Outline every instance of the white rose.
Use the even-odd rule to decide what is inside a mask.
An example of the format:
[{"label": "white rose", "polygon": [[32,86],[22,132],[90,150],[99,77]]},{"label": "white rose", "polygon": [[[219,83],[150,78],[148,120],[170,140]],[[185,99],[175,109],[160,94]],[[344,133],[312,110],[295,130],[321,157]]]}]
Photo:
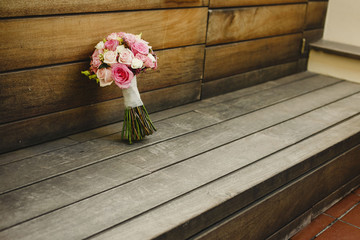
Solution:
[{"label": "white rose", "polygon": [[104,42],[102,41],[100,41],[95,47],[95,48],[100,50],[105,48]]},{"label": "white rose", "polygon": [[127,65],[131,65],[132,61],[134,57],[134,56],[131,50],[126,48],[125,48],[120,52],[119,53],[119,63],[122,63]]},{"label": "white rose", "polygon": [[131,68],[136,69],[142,68],[143,64],[143,61],[137,58],[133,58],[132,62],[131,63]]},{"label": "white rose", "polygon": [[119,45],[118,47],[117,45],[116,52],[118,52],[119,53],[123,51],[124,49],[125,51],[125,49],[124,45]]},{"label": "white rose", "polygon": [[149,59],[150,58],[153,62],[156,62],[156,60],[152,54],[149,54],[147,55]]},{"label": "white rose", "polygon": [[112,65],[111,64],[117,63],[116,59],[117,57],[117,53],[113,51],[107,51],[103,54],[104,58],[104,63]]}]

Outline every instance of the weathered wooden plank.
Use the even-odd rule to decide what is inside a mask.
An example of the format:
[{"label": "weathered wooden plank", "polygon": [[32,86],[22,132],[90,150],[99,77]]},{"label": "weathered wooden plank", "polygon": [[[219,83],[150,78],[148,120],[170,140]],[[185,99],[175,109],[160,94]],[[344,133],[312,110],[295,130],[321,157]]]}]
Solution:
[{"label": "weathered wooden plank", "polygon": [[282,77],[293,74],[298,72],[298,62],[291,62],[287,63],[268,67],[228,77],[204,83],[202,87],[202,91],[201,98],[204,99],[226,93],[236,90],[252,86],[253,85],[276,79]]},{"label": "weathered wooden plank", "polygon": [[[0,74],[0,86],[1,90],[0,103],[0,124],[8,122],[73,108],[117,98],[122,96],[121,90],[114,83],[111,87],[99,88],[95,81],[90,81],[79,72],[88,68],[88,62],[84,63],[80,63],[68,64],[22,71],[6,73]],[[138,87],[140,92],[148,91],[202,79],[203,67],[204,46],[198,45],[196,46],[157,51],[159,58],[159,69],[155,71],[150,71],[138,76]]]},{"label": "weathered wooden plank", "polygon": [[[357,146],[337,158],[313,171],[312,171],[296,181],[272,194],[262,201],[226,220],[220,223],[212,229],[192,239],[200,240],[203,239],[209,240],[216,239],[233,239],[236,237],[247,239],[264,239],[272,234],[274,229],[278,229],[287,223],[289,219],[293,219],[306,211],[319,201],[341,186],[357,176],[360,170],[359,158],[360,154],[360,146]],[[258,220],[261,215],[261,221]]]},{"label": "weathered wooden plank", "polygon": [[279,4],[291,3],[306,2],[308,1],[306,0],[225,0],[227,1],[221,0],[210,0],[210,4],[209,7],[217,8],[224,7],[231,7],[242,6],[246,6],[251,5],[249,6],[258,5]]},{"label": "weathered wooden plank", "polygon": [[290,5],[265,6],[257,7],[253,7],[219,10],[213,10],[209,12],[209,18],[207,38],[206,45],[213,45],[221,43],[233,42],[258,38],[279,35],[301,32],[304,24],[306,11],[306,4],[294,4]]},{"label": "weathered wooden plank", "polygon": [[[343,87],[339,86],[317,91],[306,95],[251,114],[240,119],[233,120],[171,140],[134,151],[82,169],[12,192],[5,194],[0,198],[0,202],[9,202],[5,199],[20,199],[11,203],[7,203],[4,209],[0,214],[6,216],[3,220],[3,228],[50,211],[101,191],[114,187],[118,184],[124,183],[123,178],[116,180],[114,176],[111,182],[107,179],[100,179],[96,176],[98,171],[109,172],[118,163],[126,162],[146,171],[146,173],[153,172],[182,160],[202,153],[247,135],[318,107],[328,102],[352,93],[353,84],[343,83]],[[47,177],[43,174],[56,174],[56,171],[67,171],[63,168],[75,167],[99,159],[104,159],[104,153],[113,156],[130,149],[116,143],[115,137],[96,140],[90,144],[84,144],[69,151],[60,151],[54,154],[46,154],[42,157],[34,158],[28,161],[6,167],[1,169],[4,185],[9,186],[15,181],[20,182],[33,181],[37,178]],[[187,114],[181,118],[177,118],[177,124],[171,125],[170,130],[179,125],[184,129],[188,129],[191,125],[195,129],[206,125],[197,122],[206,120],[201,115]],[[247,125],[251,119],[258,119],[256,125],[252,126]],[[280,109],[285,113],[274,116],[275,109]],[[54,169],[48,159],[53,159],[57,164]],[[48,170],[45,172],[39,172],[37,165]],[[79,183],[83,187],[88,186],[88,190],[80,191]],[[40,199],[44,199],[52,199],[52,203],[47,201],[45,205]],[[20,174],[24,175],[21,181],[14,178]],[[77,161],[67,159],[65,155],[70,155],[71,159],[77,159]],[[6,211],[11,211],[17,214],[7,214]],[[92,189],[93,184],[101,186]],[[17,209],[18,204],[24,207],[21,209]],[[81,150],[87,153],[76,154]],[[293,107],[301,104],[302,107],[296,108]],[[234,131],[234,126],[243,126],[236,127],[238,131]],[[25,198],[31,194],[32,199]],[[103,144],[107,140],[112,143]],[[61,186],[55,188],[60,182]],[[193,123],[188,123],[190,118]],[[62,165],[60,170],[57,165]],[[82,180],[85,175],[87,180]],[[71,200],[66,196],[71,195]]]},{"label": "weathered wooden plank", "polygon": [[72,145],[74,145],[78,143],[76,140],[68,138],[63,138],[56,140],[47,142],[41,145],[38,145],[28,148],[21,149],[17,151],[0,154],[0,165],[6,164],[17,161],[22,159],[31,157],[59,149]]},{"label": "weathered wooden plank", "polygon": [[[60,239],[85,238],[104,230],[148,210],[206,184],[264,157],[292,145],[345,119],[356,114],[360,111],[360,93],[353,96],[296,118],[222,147],[187,160],[187,161],[174,165],[140,179],[110,190],[80,202],[42,216],[1,232],[0,237],[6,236],[19,239],[30,239],[35,237],[39,239],[45,239],[50,236],[54,239]],[[346,179],[359,170],[353,165],[345,165],[352,170],[351,174],[343,174],[349,172],[339,171]],[[69,231],[75,224],[78,231]],[[260,151],[256,146],[262,145]],[[243,147],[249,150],[243,152]]]},{"label": "weathered wooden plank", "polygon": [[[56,174],[76,168],[85,164],[89,164],[95,161],[119,154],[130,148],[119,141],[119,133],[86,143],[83,145],[72,147],[42,155],[0,168],[4,174],[0,176],[1,181],[8,183],[0,187],[0,191],[8,191],[15,188],[45,179]],[[230,100],[225,103],[216,104],[209,107],[196,110],[204,114],[199,114],[193,119],[199,119],[205,114],[212,119],[212,124],[216,123],[220,120],[227,120],[285,100],[337,82],[338,80],[325,77],[323,78],[315,77],[292,83],[276,88],[263,91],[250,96]],[[177,136],[177,134],[184,134],[184,129],[189,129],[191,131],[210,126],[209,121],[205,121],[206,117],[201,121],[193,121],[192,118],[184,119],[178,123],[170,124],[166,122],[161,128],[173,128],[172,132],[162,130],[151,136],[150,142]],[[347,83],[342,87],[335,87],[337,93],[333,96],[346,96],[354,91],[359,91],[360,87],[351,83]],[[223,144],[234,139],[234,134],[224,133]],[[190,144],[195,147],[195,152],[188,151],[189,155],[201,152],[201,148],[196,144]],[[63,168],[69,162],[72,164],[63,169],[57,167],[62,161]],[[223,131],[224,129],[214,126],[212,131]],[[56,161],[55,168],[51,166],[54,163],[47,159],[53,159]],[[324,101],[316,100],[316,104],[324,104]],[[101,151],[94,148],[94,145],[101,146]],[[204,151],[211,149],[212,143],[210,140],[210,147],[205,148]],[[188,145],[184,143],[178,143],[180,147]],[[183,156],[183,154],[172,154],[176,159],[176,156]],[[47,172],[40,170],[46,165]],[[258,113],[256,118],[262,119],[261,114]],[[155,166],[162,163],[159,159],[157,164],[152,163]],[[239,125],[242,125],[250,120],[246,120]],[[70,161],[69,157],[78,161]],[[212,137],[217,137],[217,134],[213,134]],[[172,152],[171,148],[166,152]],[[144,155],[153,156],[150,153]],[[300,113],[302,108],[298,107]],[[265,116],[273,114],[262,114]],[[135,157],[133,164],[137,161]],[[22,175],[21,179],[16,177]],[[257,127],[254,131],[259,131]],[[167,154],[164,159],[168,159]],[[146,162],[151,163],[151,159]],[[283,120],[287,118],[287,114]],[[252,130],[250,128],[245,131]],[[176,129],[180,130],[176,133]],[[238,137],[236,132],[235,137]],[[53,171],[48,170],[53,168]],[[87,150],[81,150],[82,148]],[[80,155],[74,155],[75,153]]]},{"label": "weathered wooden plank", "polygon": [[81,60],[87,59],[92,52],[97,42],[110,33],[122,31],[136,34],[142,32],[143,38],[150,42],[154,49],[160,49],[205,43],[207,12],[207,8],[186,8],[184,9],[158,10],[150,11],[139,11],[99,14],[76,15],[68,16],[19,19],[9,19],[0,21],[0,33],[1,37],[0,42],[0,71],[4,71],[9,70]]},{"label": "weathered wooden plank", "polygon": [[[115,122],[120,121],[122,117],[124,108],[122,98],[85,106],[32,118],[15,122],[0,125],[0,131],[2,138],[0,138],[0,152],[5,152],[46,141],[93,128]],[[195,101],[200,99],[200,95],[201,81],[195,81],[187,83],[157,90],[143,93],[141,97],[149,112],[157,111]]]},{"label": "weathered wooden plank", "polygon": [[191,7],[202,6],[207,6],[209,0],[184,0],[180,1],[158,0],[124,0],[120,1],[112,0],[104,0],[100,2],[96,0],[87,0],[83,1],[77,0],[68,2],[56,1],[50,1],[34,0],[30,1],[12,0],[3,0],[0,6],[0,15],[3,17],[28,16],[35,15],[51,15],[56,14],[77,13],[100,12],[110,11],[129,10],[149,9],[166,8]]},{"label": "weathered wooden plank", "polygon": [[206,52],[204,76],[204,81],[209,81],[249,71],[296,60],[299,56],[300,52],[301,34],[291,34],[293,35],[288,35],[255,40],[231,44],[211,47],[206,48]]},{"label": "weathered wooden plank", "polygon": [[305,29],[322,28],[324,27],[328,3],[327,1],[309,1],[307,11],[305,25]]},{"label": "weathered wooden plank", "polygon": [[278,188],[305,173],[309,170],[335,157],[350,147],[347,140],[356,134],[357,138],[350,145],[355,146],[359,141],[360,116],[340,124],[270,156],[232,173],[210,184],[206,185],[143,214],[111,229],[92,239],[110,239],[120,236],[125,238],[142,239],[157,237],[156,239],[185,239],[217,222]]}]

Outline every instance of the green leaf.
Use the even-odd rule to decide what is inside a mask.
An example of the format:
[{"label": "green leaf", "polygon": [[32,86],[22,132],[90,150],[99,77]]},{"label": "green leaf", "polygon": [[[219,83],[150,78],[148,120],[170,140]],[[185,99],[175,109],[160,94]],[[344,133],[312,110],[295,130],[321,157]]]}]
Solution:
[{"label": "green leaf", "polygon": [[106,68],[110,67],[108,64],[104,63],[102,63],[99,67],[99,69]]},{"label": "green leaf", "polygon": [[81,71],[81,75],[82,74],[86,76],[90,76],[91,75],[90,71],[86,70],[87,71]]}]

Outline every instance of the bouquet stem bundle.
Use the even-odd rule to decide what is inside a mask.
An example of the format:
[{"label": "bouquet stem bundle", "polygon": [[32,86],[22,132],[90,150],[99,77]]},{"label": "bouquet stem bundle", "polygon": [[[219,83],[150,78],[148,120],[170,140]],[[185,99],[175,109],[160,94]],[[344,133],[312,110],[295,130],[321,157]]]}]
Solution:
[{"label": "bouquet stem bundle", "polygon": [[146,109],[145,106],[137,106],[139,107],[131,108],[126,108],[125,110],[124,119],[121,137],[123,139],[128,139],[129,143],[132,144],[132,141],[136,141],[141,140],[146,136],[152,134],[156,129],[152,122]]}]

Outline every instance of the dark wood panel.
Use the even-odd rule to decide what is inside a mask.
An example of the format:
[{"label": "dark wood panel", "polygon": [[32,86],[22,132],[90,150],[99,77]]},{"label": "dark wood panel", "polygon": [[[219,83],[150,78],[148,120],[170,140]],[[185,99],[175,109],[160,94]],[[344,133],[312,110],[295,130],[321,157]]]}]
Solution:
[{"label": "dark wood panel", "polygon": [[320,1],[309,1],[307,11],[305,25],[305,29],[319,28],[323,28],[325,23],[328,2]]},{"label": "dark wood panel", "polygon": [[[94,82],[80,74],[80,71],[88,68],[88,62],[82,62],[71,64],[0,74],[0,86],[1,90],[0,101],[0,123],[17,120],[86,105],[113,99],[122,96],[122,91],[114,83],[111,87],[101,88]],[[140,92],[143,92],[201,79],[203,74],[204,45],[195,46],[158,51],[156,52],[159,57],[159,68],[155,71],[149,71],[138,76],[138,85]]]},{"label": "dark wood panel", "polygon": [[278,4],[291,3],[305,2],[308,0],[210,0],[210,7],[218,8],[221,7],[233,7],[238,6],[257,5]]},{"label": "dark wood panel", "polygon": [[208,98],[226,93],[251,86],[257,84],[272,80],[292,74],[298,72],[298,62],[293,62],[277,65],[240,74],[204,83],[202,87],[202,99]]},{"label": "dark wood panel", "polygon": [[207,45],[212,45],[221,43],[232,42],[270,36],[301,32],[302,30],[306,12],[306,4],[292,4],[290,5],[267,6],[259,7],[239,8],[235,9],[217,10],[210,11],[207,38]]},{"label": "dark wood panel", "polygon": [[[53,139],[100,126],[121,120],[123,116],[123,99],[121,98],[64,111],[54,113],[11,123],[0,125],[0,152],[5,152],[47,141]],[[148,92],[141,95],[143,101],[149,112],[156,111],[180,105],[194,101],[199,100],[201,84],[200,81],[196,81],[171,87]]]},{"label": "dark wood panel", "polygon": [[357,146],[325,165],[319,168],[267,197],[262,201],[235,215],[219,224],[212,229],[198,237],[195,237],[196,240],[229,239],[239,238],[244,239],[264,239],[270,236],[274,230],[279,229],[291,220],[304,213],[315,204],[357,176],[360,170],[359,158],[360,152],[360,146]]},{"label": "dark wood panel", "polygon": [[110,33],[122,31],[137,34],[143,32],[143,38],[150,42],[154,49],[160,49],[204,43],[205,39],[207,15],[207,8],[192,8],[188,9],[182,9],[126,12],[99,14],[78,15],[68,16],[19,19],[9,19],[0,21],[0,33],[1,37],[0,42],[0,71],[4,71],[9,70],[81,60],[85,60],[91,55],[95,45],[99,41]]},{"label": "dark wood panel", "polygon": [[205,73],[204,80],[207,81],[213,80],[253,70],[262,68],[273,65],[296,60],[300,54],[300,47],[302,34],[292,34],[283,36],[268,38],[237,43],[210,47],[206,48],[205,69]]},{"label": "dark wood panel", "polygon": [[200,6],[207,6],[209,0],[183,0],[179,1],[161,0],[124,0],[120,1],[114,0],[104,0],[100,1],[96,0],[87,0],[59,1],[53,1],[33,0],[29,1],[17,0],[2,0],[0,7],[0,15],[3,17],[26,16],[37,15],[47,15],[60,14],[73,13],[96,12],[127,10],[152,9],[163,8],[193,7]]}]

